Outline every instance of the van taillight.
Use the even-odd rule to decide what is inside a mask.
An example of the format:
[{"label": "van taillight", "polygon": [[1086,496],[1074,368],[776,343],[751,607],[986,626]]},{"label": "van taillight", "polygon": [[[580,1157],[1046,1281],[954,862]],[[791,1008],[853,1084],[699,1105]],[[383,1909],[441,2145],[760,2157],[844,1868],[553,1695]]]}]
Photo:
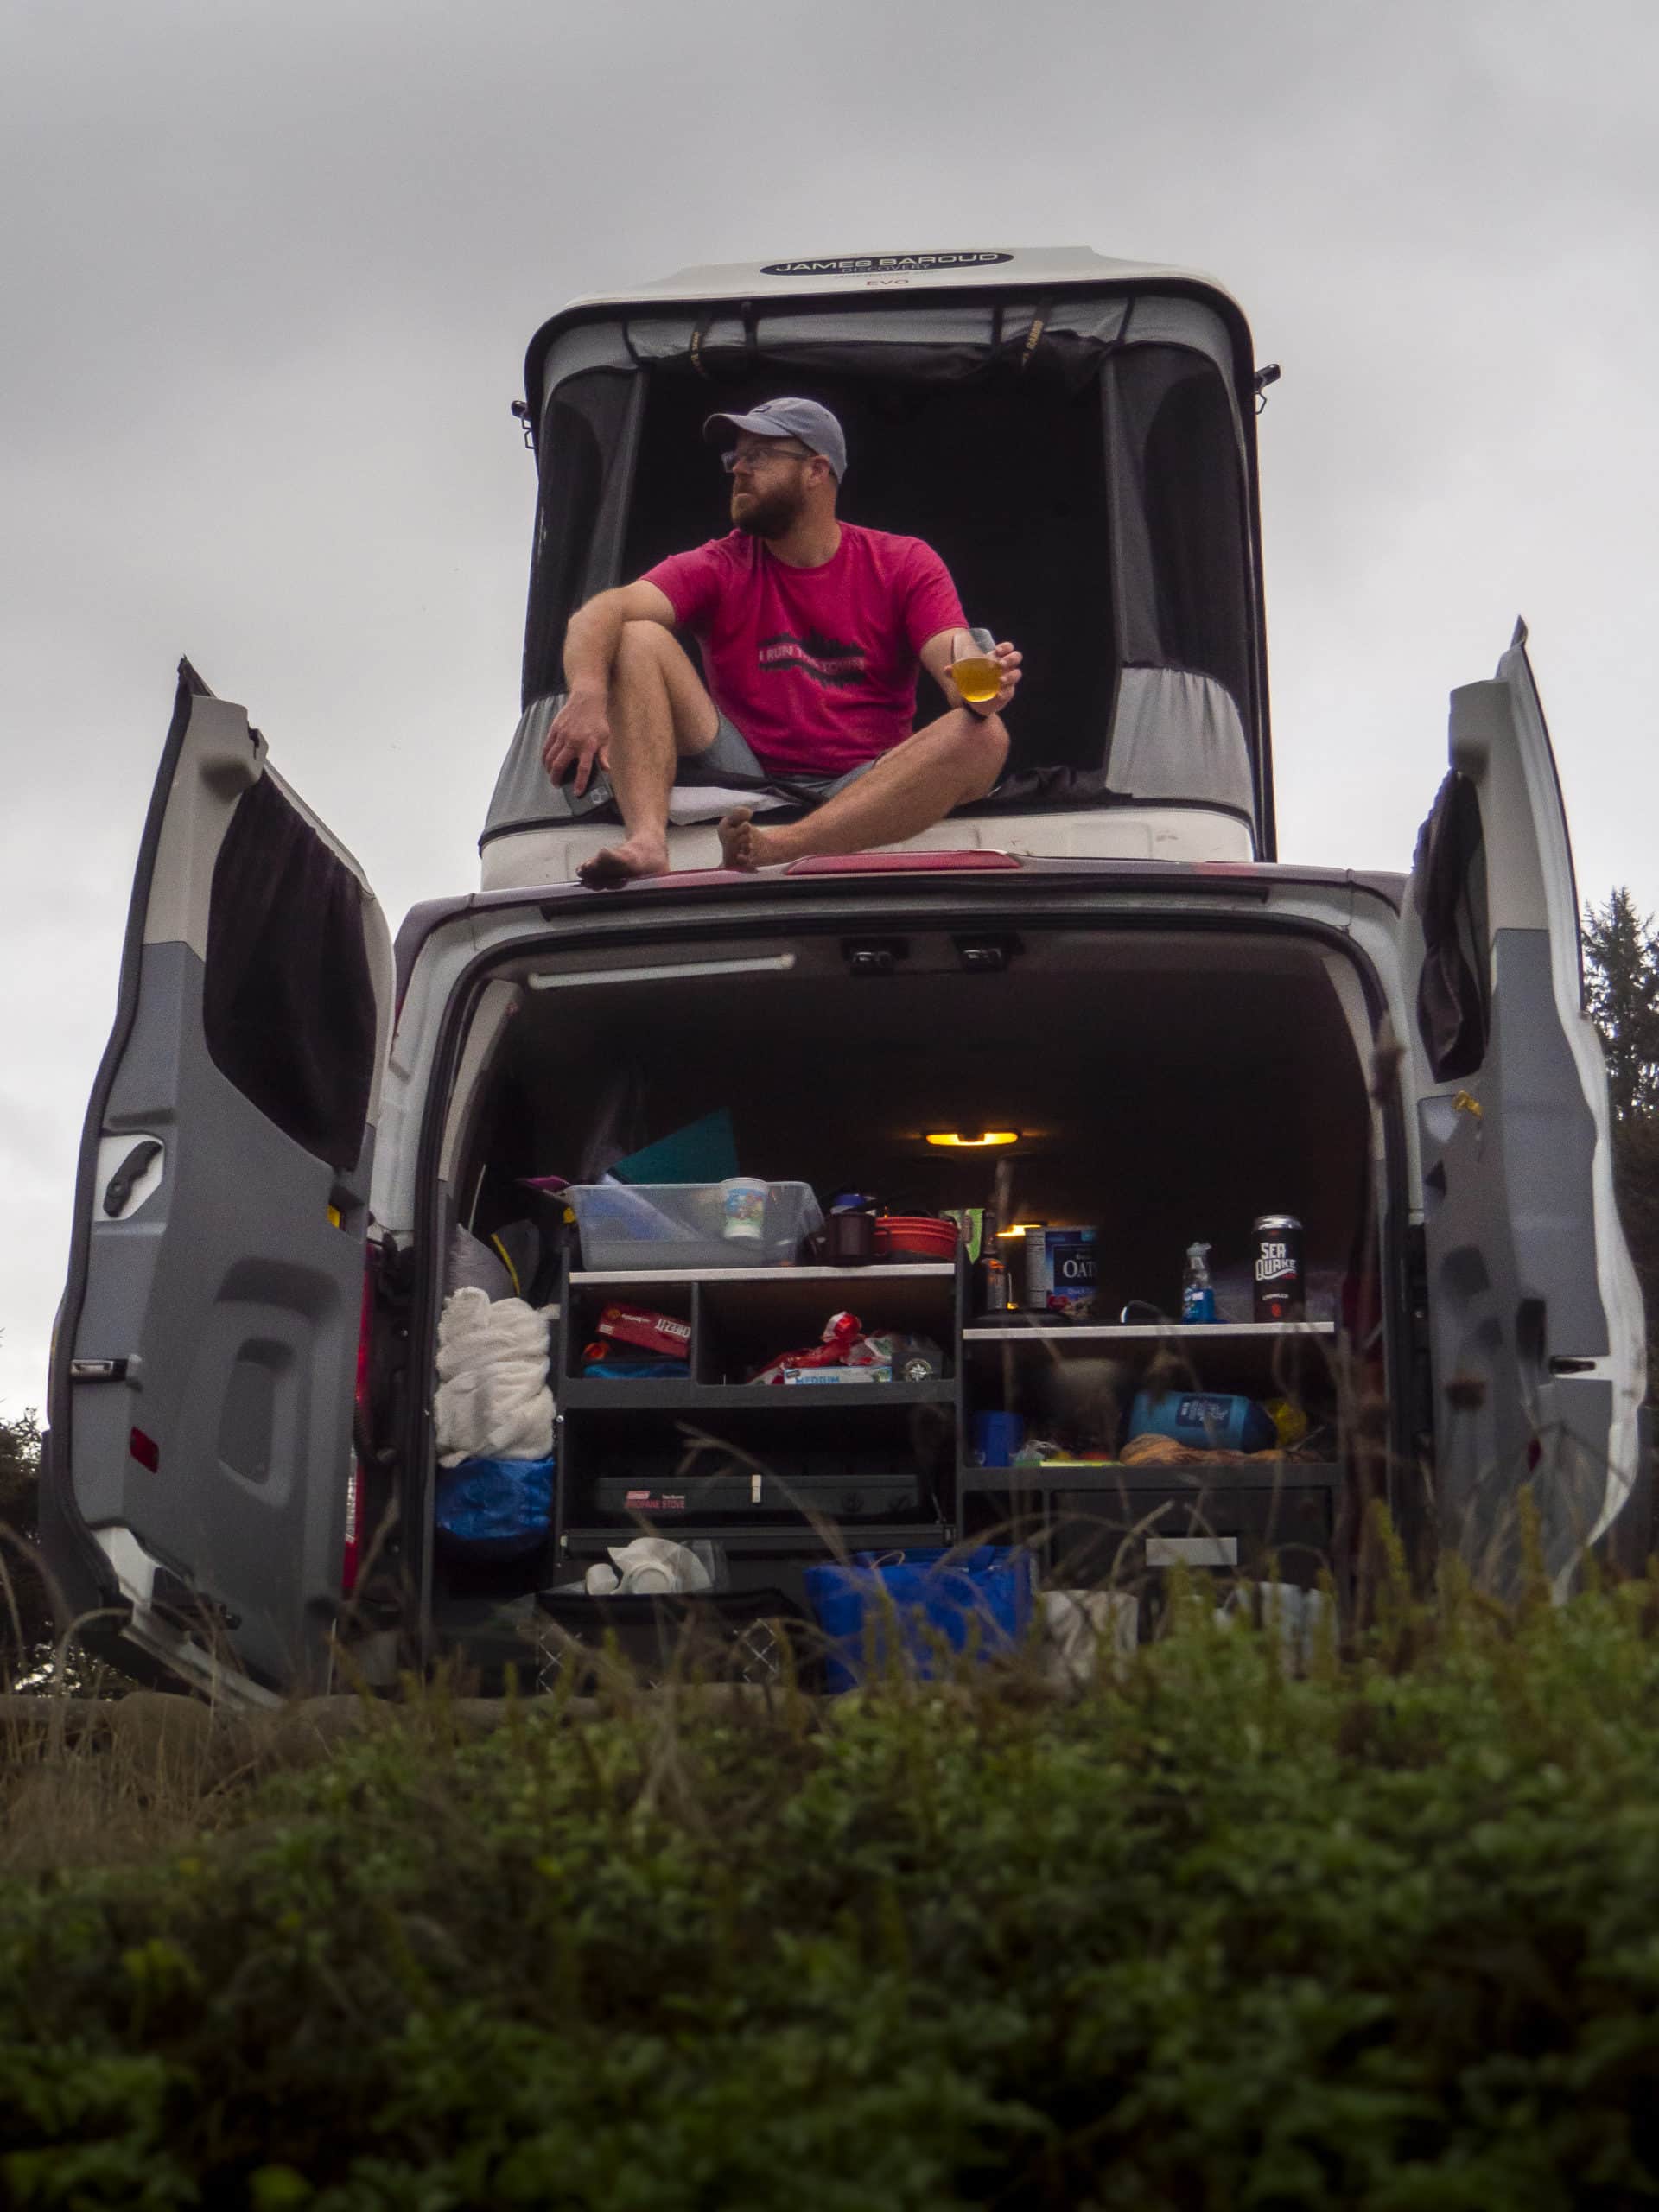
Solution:
[{"label": "van taillight", "polygon": [[353,1592],[359,1568],[363,1506],[363,1468],[359,1454],[359,1442],[369,1435],[370,1358],[373,1306],[373,1247],[367,1246],[365,1255],[355,1376],[352,1443],[346,1491],[346,1509],[341,1571],[341,1593],[349,1597]]},{"label": "van taillight", "polygon": [[341,1587],[343,1595],[350,1597],[354,1592],[359,1565],[361,1490],[359,1464],[353,1450],[347,1479],[346,1529],[342,1559]]}]

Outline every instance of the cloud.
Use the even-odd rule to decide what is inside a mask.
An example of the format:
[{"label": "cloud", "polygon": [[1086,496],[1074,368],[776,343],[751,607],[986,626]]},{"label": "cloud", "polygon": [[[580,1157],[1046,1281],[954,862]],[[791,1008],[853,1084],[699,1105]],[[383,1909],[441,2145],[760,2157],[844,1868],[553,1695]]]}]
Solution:
[{"label": "cloud", "polygon": [[1237,294],[1284,377],[1260,426],[1280,811],[1286,851],[1319,861],[1401,866],[1443,765],[1446,690],[1490,671],[1519,610],[1530,618],[1587,896],[1620,880],[1659,906],[1649,826],[1659,804],[1645,659],[1656,594],[1659,461],[1648,387],[1659,318],[1651,275],[1659,151],[1649,119],[1659,20],[1647,4],[1404,4],[1026,0],[1020,8],[715,0],[711,6],[431,3],[15,0],[0,29],[0,279],[9,313],[0,397],[0,716],[9,791],[0,831],[1,1171],[0,1405],[39,1395],[80,1114],[111,1007],[128,877],[182,650],[266,730],[279,765],[362,857],[390,909],[476,880],[472,840],[513,714],[533,481],[508,409],[531,332],[567,298],[696,263],[899,245],[1065,242],[1212,270]]}]

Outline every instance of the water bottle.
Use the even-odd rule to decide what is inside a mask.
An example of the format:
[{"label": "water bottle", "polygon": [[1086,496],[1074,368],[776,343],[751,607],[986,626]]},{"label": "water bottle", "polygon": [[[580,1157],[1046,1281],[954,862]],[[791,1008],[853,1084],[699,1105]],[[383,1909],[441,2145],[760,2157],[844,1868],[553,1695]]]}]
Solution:
[{"label": "water bottle", "polygon": [[1208,1263],[1209,1244],[1195,1243],[1187,1247],[1181,1297],[1181,1319],[1183,1323],[1211,1323],[1217,1320],[1215,1295]]}]

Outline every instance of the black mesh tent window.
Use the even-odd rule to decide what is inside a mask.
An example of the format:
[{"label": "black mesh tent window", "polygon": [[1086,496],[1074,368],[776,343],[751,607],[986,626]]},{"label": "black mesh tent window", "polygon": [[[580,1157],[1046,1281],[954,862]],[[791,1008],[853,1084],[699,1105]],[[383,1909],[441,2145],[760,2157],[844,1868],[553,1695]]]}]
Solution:
[{"label": "black mesh tent window", "polygon": [[597,368],[566,378],[551,394],[543,416],[539,446],[539,487],[522,682],[524,702],[562,688],[562,640],[570,615],[593,592],[625,579],[615,558],[616,541],[628,499],[644,380],[639,371]]},{"label": "black mesh tent window", "polygon": [[[894,389],[865,378],[817,374],[791,385],[832,407],[846,426],[851,458],[840,510],[846,520],[925,539],[941,553],[955,579],[969,618],[1016,639],[1043,681],[1029,687],[1014,728],[1019,761],[1098,764],[1110,715],[1114,648],[1105,473],[1097,400],[1090,388],[1070,393],[1060,384],[938,384]],[[778,388],[777,376],[762,373],[712,392],[703,380],[652,373],[620,575],[637,575],[664,555],[728,530],[727,486],[700,434],[702,420],[718,407],[747,408]],[[945,703],[929,677],[918,683],[918,721],[931,720]]]},{"label": "black mesh tent window", "polygon": [[1247,719],[1252,705],[1250,558],[1245,524],[1243,465],[1226,389],[1205,358],[1178,346],[1124,347],[1105,366],[1103,386],[1113,480],[1125,661],[1198,671],[1224,685]]}]

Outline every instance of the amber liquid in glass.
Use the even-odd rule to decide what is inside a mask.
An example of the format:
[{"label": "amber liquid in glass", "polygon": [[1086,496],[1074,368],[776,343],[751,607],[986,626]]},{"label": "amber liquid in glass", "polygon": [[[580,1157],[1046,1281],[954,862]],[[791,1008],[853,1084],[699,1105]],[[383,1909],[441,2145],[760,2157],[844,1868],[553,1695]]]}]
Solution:
[{"label": "amber liquid in glass", "polygon": [[1001,688],[1001,678],[1000,664],[990,656],[975,655],[950,663],[950,673],[962,696],[969,703],[983,703],[994,699]]}]

